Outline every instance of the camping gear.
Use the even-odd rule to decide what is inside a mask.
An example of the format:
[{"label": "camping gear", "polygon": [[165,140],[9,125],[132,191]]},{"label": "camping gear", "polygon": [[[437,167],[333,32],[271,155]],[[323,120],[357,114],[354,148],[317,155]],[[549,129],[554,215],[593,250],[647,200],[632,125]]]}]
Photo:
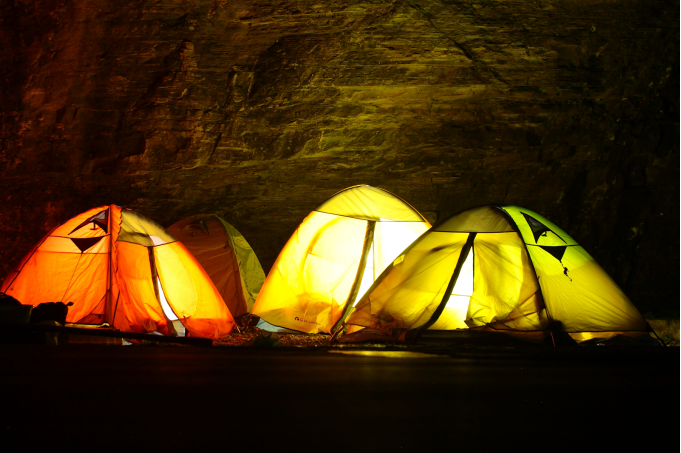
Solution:
[{"label": "camping gear", "polygon": [[71,302],[65,304],[61,302],[56,302],[52,303],[43,303],[39,304],[32,309],[29,323],[40,323],[46,321],[53,321],[63,326],[66,324],[66,318],[68,314],[68,307],[74,304]]},{"label": "camping gear", "polygon": [[387,191],[366,185],[358,185],[338,192],[306,217],[281,251],[260,292],[252,312],[272,325],[308,333],[331,332],[338,328],[349,310],[371,285],[384,268],[406,247],[431,226],[421,214],[403,200]]},{"label": "camping gear", "polygon": [[73,302],[66,317],[66,322],[93,325],[108,325],[123,332],[176,334],[172,321],[179,319],[191,337],[220,338],[230,333],[234,325],[233,318],[224,302],[205,272],[183,245],[158,224],[130,210],[112,205],[92,209],[73,218],[54,228],[27,254],[3,282],[0,291],[17,298],[22,304],[35,306],[45,302]]},{"label": "camping gear", "polygon": [[181,241],[186,248],[191,252],[206,272],[218,290],[234,318],[238,318],[243,315],[250,312],[265,279],[265,274],[255,253],[247,241],[239,231],[219,216],[211,214],[203,214],[186,218],[174,224],[168,228],[168,232]]},{"label": "camping gear", "polygon": [[0,323],[27,324],[29,323],[33,307],[22,305],[18,300],[11,296],[0,292]]},{"label": "camping gear", "polygon": [[468,210],[449,218],[430,229],[394,260],[360,301],[347,319],[347,335],[366,327],[381,331],[393,336],[408,338],[425,329],[447,330],[458,329],[494,330],[530,336],[555,330],[565,332],[578,341],[624,333],[639,335],[646,333],[647,324],[630,300],[598,264],[576,241],[560,228],[535,212],[515,206],[486,206]]}]

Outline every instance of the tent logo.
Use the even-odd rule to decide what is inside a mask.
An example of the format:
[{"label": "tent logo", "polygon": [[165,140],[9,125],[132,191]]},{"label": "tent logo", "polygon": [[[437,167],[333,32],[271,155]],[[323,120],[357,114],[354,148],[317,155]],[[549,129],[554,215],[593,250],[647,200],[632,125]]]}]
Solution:
[{"label": "tent logo", "polygon": [[318,323],[313,321],[309,321],[298,317],[293,318],[297,321],[301,322],[314,324],[317,325],[321,325]]}]

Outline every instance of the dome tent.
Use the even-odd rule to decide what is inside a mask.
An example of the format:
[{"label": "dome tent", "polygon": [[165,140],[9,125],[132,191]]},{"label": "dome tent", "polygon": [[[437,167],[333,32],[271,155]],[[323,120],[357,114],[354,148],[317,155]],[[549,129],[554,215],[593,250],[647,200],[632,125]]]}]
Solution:
[{"label": "dome tent", "polygon": [[172,321],[173,317],[179,319],[191,337],[220,338],[230,333],[234,325],[234,320],[211,281],[201,267],[183,245],[158,224],[130,210],[111,205],[95,208],[76,216],[53,229],[30,251],[4,280],[0,291],[10,295],[27,305],[36,305],[46,302],[73,302],[66,319],[69,323],[98,325],[107,324],[121,331],[138,333],[157,332],[167,336],[176,334]]},{"label": "dome tent", "polygon": [[209,276],[220,293],[231,314],[236,318],[250,312],[265,279],[265,275],[258,259],[248,242],[239,231],[219,216],[211,214],[203,214],[186,218],[174,224],[168,228],[168,232],[180,240],[183,244],[194,256]]},{"label": "dome tent", "polygon": [[334,332],[348,311],[369,287],[384,268],[407,246],[431,226],[421,214],[403,200],[387,191],[366,185],[359,185],[342,190],[326,201],[306,217],[293,234],[278,256],[259,294],[252,312],[272,325],[307,333]]},{"label": "dome tent", "polygon": [[564,231],[535,212],[515,206],[485,206],[465,211],[438,224],[416,241],[389,266],[360,301],[346,321],[348,335],[367,327],[395,336],[405,336],[408,331],[416,332],[428,328],[438,330],[473,329],[544,334],[550,329],[550,322],[560,322],[563,330],[579,341],[622,333],[639,336],[647,331],[647,324],[630,300],[586,251]]}]

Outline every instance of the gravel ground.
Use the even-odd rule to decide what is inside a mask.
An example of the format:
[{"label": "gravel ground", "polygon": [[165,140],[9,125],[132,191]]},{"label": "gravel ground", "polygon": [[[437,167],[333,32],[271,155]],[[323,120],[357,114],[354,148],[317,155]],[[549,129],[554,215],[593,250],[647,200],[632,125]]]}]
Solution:
[{"label": "gravel ground", "polygon": [[[223,338],[214,341],[213,346],[227,347],[228,346],[250,346],[254,345],[271,346],[316,347],[329,347],[330,335],[324,334],[292,334],[282,333],[274,334],[252,327],[246,331],[239,332],[235,329],[231,334]],[[255,344],[257,340],[259,344]]]}]

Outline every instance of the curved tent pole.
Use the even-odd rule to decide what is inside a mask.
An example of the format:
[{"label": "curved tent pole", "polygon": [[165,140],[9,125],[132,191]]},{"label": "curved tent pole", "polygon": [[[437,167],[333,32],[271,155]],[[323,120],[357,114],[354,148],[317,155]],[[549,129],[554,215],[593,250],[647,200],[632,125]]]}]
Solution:
[{"label": "curved tent pole", "polygon": [[507,219],[514,228],[519,236],[524,247],[534,276],[535,276],[538,289],[542,297],[542,300],[549,324],[549,332],[555,350],[556,347],[556,341],[553,332],[554,320],[549,311],[546,299],[543,294],[537,273],[531,256],[527,247],[527,245],[517,224],[510,214],[504,209],[502,205],[496,205],[496,207]]},{"label": "curved tent pole", "polygon": [[154,245],[150,246],[147,246],[148,255],[150,267],[151,277],[154,291],[157,302],[161,305],[161,298],[159,288],[159,280],[158,272],[156,268],[154,253]]},{"label": "curved tent pole", "polygon": [[315,211],[324,204],[328,201],[340,194],[347,191],[361,187],[367,187],[379,190],[386,193],[391,196],[401,201],[411,209],[415,213],[422,219],[422,221],[430,225],[428,221],[420,212],[409,203],[401,197],[387,190],[380,187],[376,187],[365,184],[358,184],[341,190],[335,193],[330,197],[321,205],[319,205]]},{"label": "curved tent pole", "polygon": [[376,221],[366,221],[368,222],[364,240],[363,250],[358,269],[350,294],[344,306],[341,316],[334,324],[331,330],[332,334],[333,334],[331,340],[333,340],[339,332],[341,327],[351,308],[353,307],[359,291],[363,277],[369,252],[373,243],[375,227]]},{"label": "curved tent pole", "polygon": [[[113,230],[112,226],[113,220],[112,210],[110,204],[108,211],[108,231],[110,239],[109,240],[108,266],[107,279],[107,288],[106,295],[107,293],[106,310],[110,311],[112,307],[112,297],[111,292],[113,272],[112,273],[113,237]],[[113,317],[115,317],[115,311],[112,317],[111,324],[113,327]]]},{"label": "curved tent pole", "polygon": [[[155,245],[147,246],[150,267],[151,277],[155,295],[156,301],[161,308],[163,315],[167,322],[169,329],[174,335],[171,336],[177,336],[177,332],[172,322],[168,317],[161,301],[161,291],[163,291],[155,261]],[[178,320],[180,319],[170,303],[166,303],[168,307]]]},{"label": "curved tent pole", "polygon": [[415,208],[409,203],[401,197],[385,189],[378,187],[376,187],[376,188],[393,196],[401,201],[411,208],[423,221],[430,225],[430,224],[426,218]]},{"label": "curved tent pole", "polygon": [[473,247],[474,241],[477,234],[476,232],[470,232],[466,241],[466,242],[462,248],[460,255],[451,278],[446,289],[442,299],[438,306],[432,314],[430,319],[420,327],[415,330],[408,342],[413,342],[420,336],[423,331],[427,329],[435,323],[442,313],[448,302],[455,285],[457,281],[464,263]]},{"label": "curved tent pole", "polygon": [[71,283],[73,282],[73,278],[77,270],[84,252],[81,251],[80,255],[71,275],[71,277],[63,294],[61,298],[61,302],[64,302],[64,300],[68,292],[68,291],[71,287]]},{"label": "curved tent pole", "polygon": [[[109,215],[109,233],[110,237],[109,260],[110,265],[109,268],[109,274],[111,278],[110,284],[112,283],[114,275],[116,276],[118,290],[116,299],[114,304],[110,288],[107,291],[107,296],[110,300],[108,303],[114,308],[111,316],[110,326],[114,328],[114,323],[118,305],[120,298],[120,283],[118,279],[118,271],[117,260],[116,263],[116,273],[113,268],[114,264],[113,256],[114,252],[114,245],[118,240],[118,236],[114,242],[113,235],[113,217],[111,209]],[[120,216],[120,222],[119,227],[123,224],[123,210],[121,207]],[[111,205],[110,210],[111,208],[115,205]],[[120,227],[119,229],[119,235],[120,233]]]}]

